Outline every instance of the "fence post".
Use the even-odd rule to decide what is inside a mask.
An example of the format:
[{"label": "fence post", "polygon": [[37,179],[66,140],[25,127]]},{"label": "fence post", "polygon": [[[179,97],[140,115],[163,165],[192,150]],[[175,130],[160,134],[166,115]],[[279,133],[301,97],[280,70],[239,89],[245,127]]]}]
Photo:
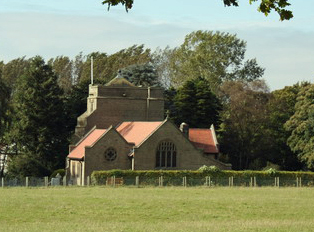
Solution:
[{"label": "fence post", "polygon": [[280,187],[280,181],[279,177],[275,177],[275,187]]},{"label": "fence post", "polygon": [[136,188],[137,187],[139,187],[139,176],[136,176],[135,181]]},{"label": "fence post", "polygon": [[46,175],[44,178],[44,183],[45,187],[48,187],[48,177]]},{"label": "fence post", "polygon": [[116,184],[115,181],[115,174],[112,178],[112,184],[114,188]]},{"label": "fence post", "polygon": [[87,185],[89,188],[90,184],[90,176],[87,176]]},{"label": "fence post", "polygon": [[229,187],[231,187],[231,177],[229,177]]},{"label": "fence post", "polygon": [[206,176],[206,184],[205,185],[209,187],[210,187],[210,176]]},{"label": "fence post", "polygon": [[250,187],[253,187],[253,177],[250,177]]},{"label": "fence post", "polygon": [[27,188],[29,185],[29,179],[30,178],[26,177],[26,183],[25,184]]},{"label": "fence post", "polygon": [[66,176],[64,176],[63,179],[63,185],[65,188],[67,184],[66,181]]},{"label": "fence post", "polygon": [[254,187],[257,187],[256,181],[256,177],[254,175]]},{"label": "fence post", "polygon": [[183,177],[183,185],[182,183],[183,187],[187,187],[187,177],[185,177],[187,176]]},{"label": "fence post", "polygon": [[299,177],[296,177],[296,187],[299,187]]},{"label": "fence post", "polygon": [[232,175],[231,180],[232,188],[234,185],[234,177]]},{"label": "fence post", "polygon": [[159,179],[159,187],[162,187],[163,185],[163,176],[160,176]]},{"label": "fence post", "polygon": [[2,179],[1,183],[2,181],[2,188],[4,188],[4,177],[0,178]]}]

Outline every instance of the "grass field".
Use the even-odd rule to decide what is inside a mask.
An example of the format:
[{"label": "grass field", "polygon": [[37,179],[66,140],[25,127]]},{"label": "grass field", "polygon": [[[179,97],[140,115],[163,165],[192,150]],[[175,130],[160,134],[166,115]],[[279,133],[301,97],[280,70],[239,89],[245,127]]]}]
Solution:
[{"label": "grass field", "polygon": [[314,188],[185,188],[181,187],[153,188],[128,188],[124,187],[114,188],[97,187],[83,188],[76,187],[64,188],[23,188],[0,188],[0,231],[52,231],[56,232],[63,231],[160,231],[285,231],[314,231]]}]

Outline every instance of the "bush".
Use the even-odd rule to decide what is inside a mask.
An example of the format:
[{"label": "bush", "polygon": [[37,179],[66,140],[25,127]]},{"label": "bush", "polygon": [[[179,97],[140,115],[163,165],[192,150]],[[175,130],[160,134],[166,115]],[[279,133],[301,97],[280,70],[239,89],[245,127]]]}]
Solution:
[{"label": "bush", "polygon": [[185,176],[189,179],[201,179],[209,176],[213,178],[212,180],[226,180],[230,177],[234,177],[236,179],[248,180],[252,177],[255,177],[259,180],[265,180],[272,181],[274,177],[279,177],[283,180],[290,180],[294,181],[298,177],[308,181],[314,181],[314,172],[301,172],[275,171],[271,170],[263,171],[253,171],[249,170],[241,171],[226,170],[226,171],[218,169],[214,166],[208,167],[203,165],[199,170],[195,171],[187,170],[151,170],[147,171],[143,170],[142,171],[122,170],[98,171],[94,171],[92,174],[92,182],[95,184],[105,184],[108,177],[114,176],[118,178],[131,179],[135,179],[136,175],[140,177],[140,179],[153,180],[158,180],[159,176],[163,176],[165,180],[170,181],[177,181]]},{"label": "bush", "polygon": [[214,166],[208,166],[204,165],[198,169],[199,172],[207,174],[213,174],[221,172],[221,171],[218,167]]}]

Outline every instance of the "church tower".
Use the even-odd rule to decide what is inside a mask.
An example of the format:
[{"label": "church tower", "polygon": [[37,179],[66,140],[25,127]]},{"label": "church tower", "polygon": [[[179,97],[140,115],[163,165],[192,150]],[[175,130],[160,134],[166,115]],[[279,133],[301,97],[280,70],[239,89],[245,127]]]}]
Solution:
[{"label": "church tower", "polygon": [[78,117],[73,140],[74,144],[78,141],[95,126],[98,129],[108,129],[111,125],[115,126],[124,121],[164,121],[164,108],[163,89],[158,87],[137,87],[135,86],[127,80],[118,75],[118,76],[104,86],[100,85],[89,85],[89,95],[87,99],[87,111]]}]

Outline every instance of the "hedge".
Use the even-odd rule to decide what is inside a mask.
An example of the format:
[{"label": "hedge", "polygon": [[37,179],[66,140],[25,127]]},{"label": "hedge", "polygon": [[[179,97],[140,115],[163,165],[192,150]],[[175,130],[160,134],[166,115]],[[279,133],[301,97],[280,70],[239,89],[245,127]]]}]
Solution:
[{"label": "hedge", "polygon": [[314,182],[314,172],[305,172],[297,171],[299,172],[282,171],[278,171],[271,169],[266,171],[253,171],[249,170],[243,171],[235,171],[231,170],[221,171],[207,171],[175,170],[151,170],[143,171],[121,170],[99,171],[94,171],[92,174],[92,180],[94,184],[101,184],[105,183],[108,177],[116,176],[116,178],[135,179],[136,176],[147,179],[149,178],[153,179],[157,179],[161,176],[166,179],[177,179],[185,177],[193,179],[207,178],[205,177],[209,176],[212,178],[227,179],[232,176],[235,179],[247,179],[252,177],[256,177],[258,179],[273,179],[274,177],[278,177],[281,179],[294,180],[298,177],[302,177],[300,178],[310,180]]}]

